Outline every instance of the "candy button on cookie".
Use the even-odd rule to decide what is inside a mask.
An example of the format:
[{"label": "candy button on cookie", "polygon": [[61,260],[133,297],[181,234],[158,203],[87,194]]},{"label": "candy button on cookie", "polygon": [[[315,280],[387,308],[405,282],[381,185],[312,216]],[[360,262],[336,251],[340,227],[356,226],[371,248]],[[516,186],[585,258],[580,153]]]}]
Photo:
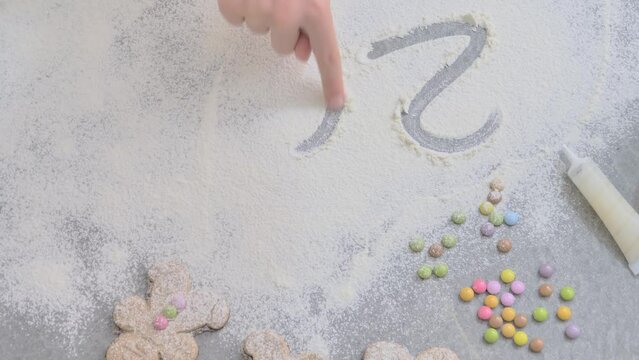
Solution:
[{"label": "candy button on cookie", "polygon": [[168,305],[163,308],[162,313],[166,318],[170,320],[174,320],[177,316],[178,312],[176,307],[173,305]]},{"label": "candy button on cookie", "polygon": [[160,330],[164,330],[168,327],[169,323],[168,319],[164,316],[162,315],[160,315],[156,317],[153,322],[153,327],[157,330],[162,331]]}]

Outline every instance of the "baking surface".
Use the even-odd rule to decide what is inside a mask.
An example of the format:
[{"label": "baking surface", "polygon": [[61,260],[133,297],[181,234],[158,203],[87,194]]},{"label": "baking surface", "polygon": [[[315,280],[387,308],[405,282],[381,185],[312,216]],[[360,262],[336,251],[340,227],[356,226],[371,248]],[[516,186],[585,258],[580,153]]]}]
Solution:
[{"label": "baking surface", "polygon": [[[639,279],[633,277],[622,254],[585,200],[562,173],[564,167],[551,151],[548,155],[548,166],[554,174],[552,183],[536,185],[557,187],[559,214],[555,220],[566,224],[545,230],[526,220],[526,214],[539,213],[545,210],[524,200],[529,191],[535,191],[535,185],[508,190],[509,201],[524,217],[521,224],[506,231],[514,240],[513,251],[506,256],[499,255],[494,248],[495,241],[485,241],[476,236],[476,227],[481,223],[479,214],[471,212],[486,194],[480,193],[468,201],[469,220],[457,233],[460,238],[469,238],[468,243],[458,245],[459,256],[445,258],[451,270],[446,278],[419,282],[412,276],[420,262],[401,248],[391,260],[391,272],[376,279],[357,306],[338,310],[331,314],[331,351],[334,359],[358,359],[368,343],[381,340],[394,341],[405,345],[415,354],[423,349],[434,346],[446,346],[456,351],[462,359],[530,357],[549,359],[582,359],[587,358],[631,359],[639,357],[637,300],[639,296]],[[629,125],[620,137],[602,145],[593,157],[635,209],[639,208],[639,61],[635,61],[634,75],[623,78],[615,71],[615,59],[639,59],[639,6],[632,0],[613,1],[610,22],[611,59],[601,96],[604,104],[585,127],[581,142],[591,136],[607,141],[604,135],[609,124],[623,120]],[[533,355],[526,349],[516,349],[512,343],[501,341],[489,346],[481,338],[486,325],[475,318],[476,302],[471,305],[460,302],[457,296],[460,287],[468,286],[475,277],[496,278],[502,268],[511,267],[529,288],[518,300],[517,307],[528,312],[543,303],[551,313],[560,302],[556,297],[542,301],[534,290],[540,281],[535,271],[542,262],[554,263],[557,270],[550,282],[557,288],[565,284],[577,288],[577,296],[571,304],[574,320],[582,329],[581,339],[569,342],[563,335],[564,325],[553,316],[544,325],[530,321],[526,329],[529,336],[542,335],[546,346],[542,354]],[[77,336],[75,355],[69,354],[58,328],[38,327],[24,321],[23,316],[5,308],[0,314],[0,354],[2,359],[101,359],[115,335],[111,315],[114,304],[96,299],[95,316],[90,325]],[[241,337],[221,340],[227,330],[216,333],[205,333],[196,337],[200,350],[200,359],[240,359]],[[137,288],[130,288],[130,294],[142,293],[146,287],[145,268],[137,267],[134,274]],[[12,113],[2,112],[0,116],[0,125],[7,129],[13,121],[29,121],[37,119],[16,119]],[[428,229],[429,234],[458,230],[448,223]],[[2,94],[9,94],[25,84],[3,83]],[[91,119],[91,99],[87,99],[88,105],[77,114]],[[9,132],[0,132],[0,142],[12,143]],[[293,337],[292,330],[280,326],[277,330],[287,337]],[[305,351],[304,344],[290,343],[295,351]],[[89,44],[78,44],[79,51],[91,51]],[[15,41],[0,33],[0,49],[5,41]],[[476,269],[471,272],[457,271],[453,269]],[[183,84],[185,88],[197,87],[197,84]],[[90,74],[92,69],[76,69]],[[0,0],[0,15],[5,4]],[[0,215],[4,205],[0,197]],[[324,306],[320,298],[315,306]],[[0,66],[5,58],[0,52]],[[228,326],[233,326],[233,313]],[[4,186],[0,181],[0,196]]]}]

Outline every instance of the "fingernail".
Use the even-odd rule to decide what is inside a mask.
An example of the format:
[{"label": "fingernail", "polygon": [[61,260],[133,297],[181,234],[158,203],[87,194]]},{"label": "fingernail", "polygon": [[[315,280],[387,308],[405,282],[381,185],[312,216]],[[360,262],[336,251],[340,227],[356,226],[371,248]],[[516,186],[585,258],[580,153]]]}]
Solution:
[{"label": "fingernail", "polygon": [[339,110],[343,108],[344,106],[345,100],[345,96],[343,95],[338,95],[333,97],[328,101],[327,106],[330,110]]}]

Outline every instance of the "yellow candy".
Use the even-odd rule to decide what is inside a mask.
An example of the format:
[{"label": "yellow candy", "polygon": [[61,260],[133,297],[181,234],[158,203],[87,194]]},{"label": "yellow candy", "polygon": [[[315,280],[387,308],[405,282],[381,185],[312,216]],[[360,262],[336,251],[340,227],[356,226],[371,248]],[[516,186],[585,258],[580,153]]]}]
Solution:
[{"label": "yellow candy", "polygon": [[499,304],[499,299],[494,295],[487,295],[484,301],[484,305],[485,305],[492,309],[496,308]]},{"label": "yellow candy", "polygon": [[501,331],[502,335],[507,338],[512,338],[516,332],[515,326],[511,323],[506,323],[502,326]]},{"label": "yellow candy", "polygon": [[516,314],[516,312],[514,308],[510,307],[506,307],[502,310],[501,315],[504,321],[511,321],[515,318]]},{"label": "yellow candy", "polygon": [[479,209],[479,210],[481,214],[486,216],[491,214],[493,212],[494,208],[493,204],[488,201],[484,201],[486,202],[481,203]]},{"label": "yellow candy", "polygon": [[565,321],[570,320],[572,315],[571,309],[569,307],[565,306],[560,306],[557,310],[557,316],[560,320]]},{"label": "yellow candy", "polygon": [[459,296],[463,301],[467,302],[471,301],[474,297],[475,294],[473,290],[469,287],[465,287],[461,289],[459,293]]},{"label": "yellow candy", "polygon": [[514,342],[517,346],[523,346],[527,344],[528,342],[528,337],[526,333],[522,331],[518,331],[514,334],[513,338]]},{"label": "yellow candy", "polygon": [[506,269],[502,271],[500,276],[502,281],[507,284],[512,282],[515,280],[516,276],[514,271],[510,269]]}]

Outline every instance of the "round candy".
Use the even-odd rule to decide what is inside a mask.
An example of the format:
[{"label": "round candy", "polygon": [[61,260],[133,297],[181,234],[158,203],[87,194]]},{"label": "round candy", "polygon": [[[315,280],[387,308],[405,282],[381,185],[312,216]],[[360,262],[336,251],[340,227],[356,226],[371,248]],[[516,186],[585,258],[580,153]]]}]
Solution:
[{"label": "round candy", "polygon": [[449,249],[454,247],[457,243],[457,237],[453,235],[449,234],[446,234],[442,236],[441,241],[442,246]]},{"label": "round candy", "polygon": [[448,267],[447,264],[443,263],[442,263],[435,265],[435,266],[433,270],[434,274],[438,277],[441,278],[447,275],[448,271]]},{"label": "round candy", "polygon": [[554,269],[551,265],[547,264],[542,264],[539,268],[538,272],[541,277],[546,278],[550,278],[554,273]]},{"label": "round candy", "polygon": [[505,253],[509,252],[512,248],[512,242],[510,239],[506,238],[502,239],[500,239],[497,244],[497,248],[499,252],[504,253]]},{"label": "round candy", "polygon": [[481,294],[487,291],[487,285],[486,281],[480,278],[478,278],[473,281],[472,288],[476,294]]},{"label": "round candy", "polygon": [[438,258],[442,256],[444,251],[443,245],[435,243],[437,244],[432,244],[429,248],[428,253],[431,257],[436,258]]},{"label": "round candy", "polygon": [[461,289],[459,293],[459,296],[463,301],[467,302],[471,301],[474,297],[475,294],[473,290],[469,287],[465,287]]},{"label": "round candy", "polygon": [[567,301],[571,301],[574,298],[575,294],[575,290],[571,287],[565,286],[567,287],[563,287],[560,292],[560,296],[563,300]]},{"label": "round candy", "polygon": [[463,210],[457,210],[451,215],[451,219],[454,224],[460,225],[466,222],[466,216]]},{"label": "round candy", "polygon": [[176,318],[178,314],[178,312],[177,308],[173,305],[167,305],[162,309],[162,313],[167,319],[172,320]]},{"label": "round candy", "polygon": [[423,265],[418,269],[417,273],[418,277],[423,280],[427,279],[431,277],[433,271],[431,267],[427,265]]},{"label": "round candy", "polygon": [[579,337],[581,333],[581,332],[580,328],[577,325],[571,324],[567,326],[565,330],[565,334],[568,338],[573,339],[575,339]]},{"label": "round candy", "polygon": [[501,316],[497,314],[493,314],[490,318],[489,321],[489,326],[493,328],[498,329],[502,326],[504,322]]},{"label": "round candy", "polygon": [[514,325],[510,323],[505,323],[501,328],[501,332],[504,337],[508,338],[512,338],[514,335],[516,331],[516,329]]},{"label": "round candy", "polygon": [[530,350],[533,352],[538,353],[542,351],[544,346],[544,343],[542,339],[538,338],[533,338],[535,339],[532,339],[529,345]]},{"label": "round candy", "polygon": [[510,289],[513,294],[518,295],[522,294],[525,290],[525,285],[522,281],[516,280],[515,281],[511,283]]},{"label": "round candy", "polygon": [[542,307],[536,307],[533,312],[533,316],[534,320],[539,321],[537,322],[542,322],[548,319],[548,314],[546,308]]},{"label": "round candy", "polygon": [[487,201],[481,203],[479,209],[479,210],[481,214],[486,216],[493,212],[494,208],[493,204]]},{"label": "round candy", "polygon": [[492,344],[496,342],[499,338],[499,334],[497,330],[493,328],[489,328],[485,330],[484,335],[483,337],[486,342],[487,343]]},{"label": "round candy", "polygon": [[515,298],[513,294],[507,292],[502,294],[500,299],[503,306],[509,307],[513,305],[515,301]]},{"label": "round candy", "polygon": [[509,321],[507,322],[513,321],[516,315],[514,308],[510,307],[506,307],[502,309],[501,316],[504,321]]},{"label": "round candy", "polygon": [[489,223],[485,223],[480,227],[480,231],[481,235],[488,237],[492,237],[495,232],[495,228],[493,224]]},{"label": "round candy", "polygon": [[526,326],[528,321],[526,316],[522,314],[517,314],[514,319],[514,323],[516,327],[521,328],[522,328]]},{"label": "round candy", "polygon": [[566,306],[560,306],[557,310],[556,314],[559,319],[563,321],[566,321],[571,319],[572,313],[570,308]]},{"label": "round candy", "polygon": [[415,238],[414,240],[410,241],[409,246],[410,250],[414,252],[422,252],[425,247],[425,240],[421,238]]},{"label": "round candy", "polygon": [[527,334],[523,331],[518,331],[514,334],[513,339],[514,343],[518,346],[525,346],[528,342],[528,338]]},{"label": "round candy", "polygon": [[514,271],[510,269],[506,269],[501,272],[500,277],[503,282],[508,284],[514,281],[516,277],[516,275]]},{"label": "round candy", "polygon": [[498,281],[492,280],[487,283],[487,289],[488,293],[493,294],[497,294],[499,293],[501,289],[501,285]]},{"label": "round candy", "polygon": [[182,311],[186,308],[187,304],[187,301],[184,295],[180,293],[179,293],[175,295],[174,295],[171,301],[171,303],[178,311]]},{"label": "round candy", "polygon": [[491,213],[489,217],[489,222],[495,226],[499,226],[503,224],[504,222],[504,216],[502,213],[494,211],[494,212]]},{"label": "round candy", "polygon": [[153,323],[153,327],[157,330],[163,330],[167,328],[169,324],[169,323],[168,319],[164,316],[163,315],[159,315],[154,319]]},{"label": "round candy", "polygon": [[507,225],[512,226],[516,225],[519,221],[519,214],[513,211],[507,211],[504,216],[504,221]]},{"label": "round candy", "polygon": [[477,312],[477,315],[479,319],[484,320],[489,320],[492,315],[492,309],[487,306],[480,306]]},{"label": "round candy", "polygon": [[497,204],[502,200],[502,196],[501,192],[497,191],[492,191],[488,194],[487,199],[487,200],[493,204]]},{"label": "round candy", "polygon": [[503,191],[505,187],[505,184],[503,180],[499,178],[496,178],[492,180],[489,185],[491,190],[498,191]]},{"label": "round candy", "polygon": [[552,286],[546,283],[540,286],[538,290],[540,296],[544,297],[548,297],[552,295],[553,290]]},{"label": "round candy", "polygon": [[499,299],[494,295],[487,295],[484,301],[484,305],[489,307],[489,308],[493,309],[497,307],[499,303]]}]

